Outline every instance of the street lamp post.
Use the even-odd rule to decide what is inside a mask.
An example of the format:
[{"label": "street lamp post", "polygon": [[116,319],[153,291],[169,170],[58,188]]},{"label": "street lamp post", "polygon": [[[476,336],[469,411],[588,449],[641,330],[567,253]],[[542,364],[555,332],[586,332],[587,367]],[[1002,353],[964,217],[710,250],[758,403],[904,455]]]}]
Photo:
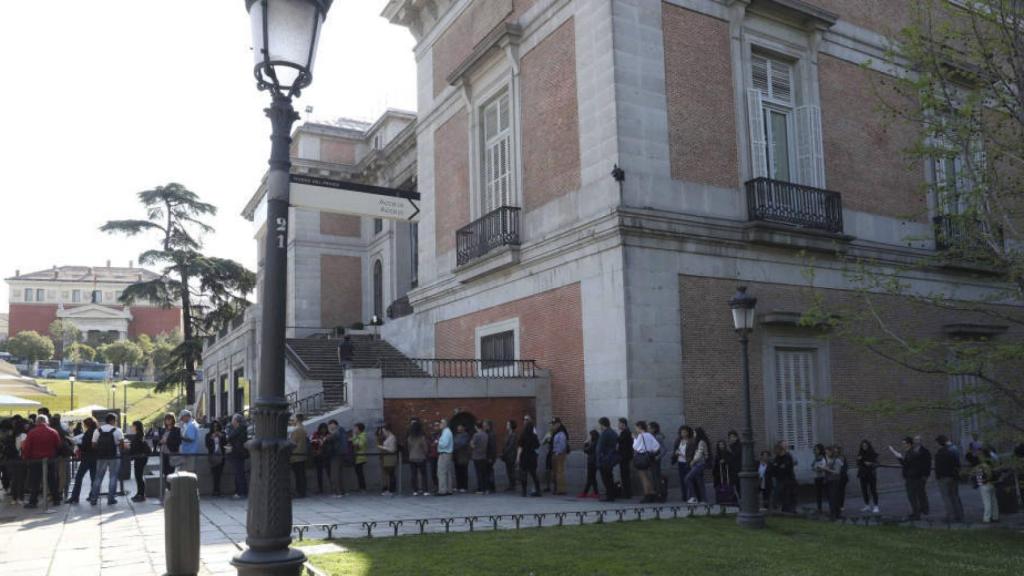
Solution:
[{"label": "street lamp post", "polygon": [[70,392],[70,406],[69,411],[73,411],[75,407],[74,404],[74,389],[76,378],[73,374],[69,376]]},{"label": "street lamp post", "polygon": [[755,311],[757,299],[747,294],[745,286],[740,286],[729,304],[732,311],[734,327],[739,336],[742,350],[743,392],[744,425],[742,433],[742,463],[739,475],[740,487],[740,510],[737,516],[737,525],[748,528],[763,528],[765,524],[765,516],[760,512],[757,497],[758,491],[758,474],[755,465],[749,369],[749,336],[754,327]]},{"label": "street lamp post", "polygon": [[321,27],[333,0],[245,0],[252,27],[255,62],[254,71],[258,88],[272,93],[272,105],[264,111],[272,123],[270,166],[267,178],[264,268],[263,272],[260,362],[256,401],[251,411],[255,435],[247,444],[251,457],[251,483],[247,514],[247,548],[231,561],[241,575],[299,575],[306,557],[301,551],[291,548],[292,509],[288,460],[293,447],[286,436],[290,405],[285,398],[284,353],[290,160],[291,127],[298,118],[291,100],[311,83],[313,66]]}]

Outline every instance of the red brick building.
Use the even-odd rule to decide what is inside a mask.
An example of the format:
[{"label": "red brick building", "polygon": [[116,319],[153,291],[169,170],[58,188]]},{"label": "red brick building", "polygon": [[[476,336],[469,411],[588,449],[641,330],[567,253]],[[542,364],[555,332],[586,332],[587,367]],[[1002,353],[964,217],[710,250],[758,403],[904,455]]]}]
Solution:
[{"label": "red brick building", "polygon": [[99,342],[131,338],[144,334],[154,337],[162,333],[168,333],[181,327],[181,306],[165,308],[149,303],[137,303],[131,306],[124,306],[118,302],[124,289],[134,283],[156,279],[158,275],[148,270],[134,267],[110,267],[109,262],[106,267],[65,266],[23,274],[17,271],[14,276],[5,279],[9,287],[9,316],[8,337],[29,329],[46,335],[53,320],[64,319],[76,325],[90,342]]}]

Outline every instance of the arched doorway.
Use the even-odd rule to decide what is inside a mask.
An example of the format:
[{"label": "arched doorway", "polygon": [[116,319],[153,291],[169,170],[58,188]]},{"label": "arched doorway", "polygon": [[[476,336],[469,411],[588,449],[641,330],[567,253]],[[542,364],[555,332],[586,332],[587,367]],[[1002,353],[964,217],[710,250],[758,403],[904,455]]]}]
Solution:
[{"label": "arched doorway", "polygon": [[453,416],[449,421],[449,428],[454,432],[458,427],[460,425],[464,426],[465,430],[472,434],[477,421],[476,417],[471,413],[467,411],[462,411]]}]

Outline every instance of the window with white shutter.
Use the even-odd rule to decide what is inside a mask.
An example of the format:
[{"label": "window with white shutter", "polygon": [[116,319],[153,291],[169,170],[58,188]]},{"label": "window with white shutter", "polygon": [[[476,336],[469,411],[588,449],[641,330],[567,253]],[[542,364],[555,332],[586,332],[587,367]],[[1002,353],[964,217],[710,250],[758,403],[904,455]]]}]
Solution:
[{"label": "window with white shutter", "polygon": [[955,374],[950,376],[950,389],[953,403],[966,407],[954,413],[956,435],[955,439],[963,443],[971,440],[971,435],[980,432],[979,412],[969,407],[979,400],[975,392],[978,388],[978,379],[975,375],[967,374]]},{"label": "window with white shutter", "polygon": [[775,348],[774,352],[775,400],[776,421],[775,426],[775,437],[793,450],[799,460],[801,455],[809,454],[817,441],[815,432],[816,420],[814,398],[816,387],[816,349]]},{"label": "window with white shutter", "polygon": [[512,151],[513,135],[509,92],[505,91],[484,106],[482,115],[483,143],[483,182],[480,208],[481,216],[504,206],[516,206],[516,200],[513,188]]}]

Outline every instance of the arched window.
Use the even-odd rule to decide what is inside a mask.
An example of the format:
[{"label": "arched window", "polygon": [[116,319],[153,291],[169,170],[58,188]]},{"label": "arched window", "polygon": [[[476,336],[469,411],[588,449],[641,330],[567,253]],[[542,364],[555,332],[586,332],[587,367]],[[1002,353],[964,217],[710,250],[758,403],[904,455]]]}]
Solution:
[{"label": "arched window", "polygon": [[379,259],[374,261],[373,274],[373,312],[378,318],[383,319],[383,301],[384,297],[383,288],[383,276],[382,263]]}]

